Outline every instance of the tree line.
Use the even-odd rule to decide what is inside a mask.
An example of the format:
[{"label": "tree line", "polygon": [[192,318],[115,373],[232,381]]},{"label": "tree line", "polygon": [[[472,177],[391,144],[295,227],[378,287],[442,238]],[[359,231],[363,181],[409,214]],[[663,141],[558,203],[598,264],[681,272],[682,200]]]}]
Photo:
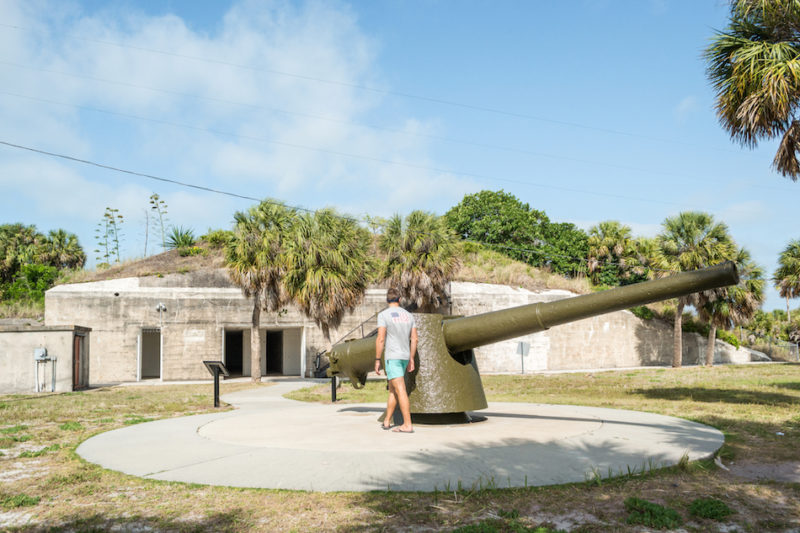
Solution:
[{"label": "tree line", "polygon": [[52,286],[61,272],[82,268],[86,260],[86,256],[75,234],[62,229],[53,230],[45,234],[39,232],[35,226],[15,223],[0,225],[0,300],[6,304],[41,305],[44,299],[44,292]]},{"label": "tree line", "polygon": [[[681,271],[698,269],[728,260],[736,261],[743,281],[736,286],[677,299],[674,317],[675,330],[674,365],[679,366],[684,307],[692,305],[705,325],[709,340],[706,359],[710,365],[715,335],[740,324],[757,334],[768,332],[800,340],[800,320],[793,321],[788,301],[800,295],[800,240],[791,241],[779,257],[779,267],[771,280],[787,300],[786,320],[774,312],[769,316],[759,309],[764,298],[764,270],[753,262],[748,251],[735,243],[725,224],[702,212],[685,212],[663,221],[661,233],[654,238],[634,237],[631,228],[617,221],[602,221],[585,232],[572,224],[551,221],[544,211],[537,210],[503,190],[471,193],[440,217],[422,210],[389,218],[368,217],[366,223],[328,209],[308,213],[271,199],[236,214],[233,229],[212,231],[202,238],[212,247],[223,247],[231,277],[253,301],[253,321],[257,324],[261,311],[278,312],[291,302],[318,324],[329,344],[331,332],[360,302],[369,283],[387,282],[400,287],[405,302],[423,311],[435,309],[447,300],[446,288],[467,251],[486,248],[565,277],[587,277],[597,289],[637,282]],[[75,235],[60,229],[43,236],[34,226],[7,224],[0,227],[0,288],[4,300],[42,301],[44,292],[53,284],[59,272],[82,267],[87,259]],[[167,248],[178,248],[182,255],[197,252],[192,230],[173,228],[172,235],[157,231]],[[158,217],[160,230],[167,206],[154,194],[150,208]],[[107,210],[109,221],[118,214]]]},{"label": "tree line", "polygon": [[[262,311],[278,312],[291,302],[320,327],[330,348],[330,331],[340,325],[343,317],[359,305],[370,282],[388,282],[400,289],[404,303],[429,312],[447,301],[447,288],[468,246],[490,249],[566,277],[587,276],[598,290],[732,261],[736,262],[742,279],[738,285],[678,298],[674,315],[674,366],[681,366],[684,307],[693,306],[706,326],[708,337],[706,364],[712,364],[716,332],[752,322],[763,301],[766,281],[762,268],[753,262],[749,252],[736,244],[725,224],[702,212],[684,212],[663,221],[661,233],[654,238],[633,237],[631,228],[616,221],[602,221],[585,232],[572,224],[552,222],[546,215],[502,190],[471,193],[441,217],[421,211],[385,219],[373,216],[366,221],[370,231],[359,221],[328,209],[305,213],[272,199],[237,214],[234,228],[226,247],[226,259],[231,277],[253,301],[254,333]],[[782,291],[800,294],[796,266],[793,274],[779,270],[773,280]],[[253,335],[252,355],[260,353],[259,338]],[[261,363],[253,359],[254,370]]]}]

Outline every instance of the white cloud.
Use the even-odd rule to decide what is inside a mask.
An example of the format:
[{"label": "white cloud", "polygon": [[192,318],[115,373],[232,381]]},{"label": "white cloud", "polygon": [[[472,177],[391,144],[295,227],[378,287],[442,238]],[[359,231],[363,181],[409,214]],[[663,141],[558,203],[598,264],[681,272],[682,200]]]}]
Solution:
[{"label": "white cloud", "polygon": [[767,208],[761,201],[754,200],[730,205],[723,209],[718,218],[730,225],[752,222],[763,222],[768,216],[769,212]]},{"label": "white cloud", "polygon": [[[243,1],[233,5],[214,30],[199,33],[175,15],[156,16],[110,7],[94,12],[68,2],[19,0],[0,3],[0,18],[20,28],[0,30],[0,61],[25,66],[0,68],[2,90],[29,98],[0,95],[0,136],[5,140],[146,173],[261,198],[269,196],[312,207],[330,204],[363,212],[405,211],[434,203],[427,199],[445,197],[457,202],[474,184],[454,176],[385,162],[395,161],[421,167],[430,166],[426,136],[437,128],[423,118],[402,116],[385,124],[388,129],[402,130],[410,135],[356,126],[384,104],[379,92],[360,90],[358,86],[382,87],[376,60],[378,45],[359,26],[355,14],[346,6],[322,2],[298,4]],[[64,228],[78,233],[86,249],[106,205],[118,208],[130,222],[129,245],[137,256],[142,232],[135,230],[151,192],[159,192],[169,203],[172,223],[195,228],[197,233],[227,224],[243,203],[195,191],[176,192],[174,187],[139,178],[32,155],[5,157],[10,149],[3,149],[0,165],[5,202],[18,198],[30,203],[31,219],[61,215]],[[337,122],[309,118],[301,114],[326,116]],[[92,112],[85,107],[104,109],[111,113]]]},{"label": "white cloud", "polygon": [[688,118],[692,114],[698,110],[697,98],[690,95],[682,99],[674,108],[673,113],[676,119],[680,123],[684,123]]}]

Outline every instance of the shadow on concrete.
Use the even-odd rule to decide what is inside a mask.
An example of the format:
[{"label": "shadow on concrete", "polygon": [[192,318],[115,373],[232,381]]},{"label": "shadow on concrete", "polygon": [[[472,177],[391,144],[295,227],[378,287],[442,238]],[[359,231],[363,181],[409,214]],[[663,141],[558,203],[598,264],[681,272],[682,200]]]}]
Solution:
[{"label": "shadow on concrete", "polygon": [[671,387],[667,388],[661,388],[639,389],[631,391],[632,394],[639,394],[648,398],[679,401],[689,400],[702,402],[742,404],[753,404],[787,406],[800,405],[800,401],[797,397],[785,394],[737,389]]},{"label": "shadow on concrete", "polygon": [[[671,423],[667,424],[645,423],[632,421],[612,420],[601,416],[595,417],[554,416],[498,412],[500,411],[476,411],[468,414],[477,418],[486,417],[487,419],[498,418],[504,418],[526,420],[549,420],[571,422],[582,422],[599,423],[626,426],[635,426],[655,428],[659,428],[669,432],[675,425]],[[348,406],[338,410],[338,412],[347,412],[370,413],[383,414],[384,408],[364,406]]]},{"label": "shadow on concrete", "polygon": [[[624,442],[611,439],[591,444],[569,439],[543,443],[532,443],[528,440],[515,438],[491,443],[491,453],[487,453],[486,447],[454,442],[451,450],[431,452],[421,451],[415,453],[412,459],[415,465],[412,473],[398,475],[388,482],[376,480],[376,490],[402,491],[434,489],[438,491],[497,489],[561,484],[566,481],[581,482],[655,470],[676,464],[680,459],[681,452],[665,453],[648,451],[645,445],[635,452]],[[665,440],[677,446],[678,450],[694,450],[692,459],[699,459],[697,450],[706,450],[703,456],[711,455],[721,443],[711,435],[706,438],[677,427]],[[507,461],[508,456],[516,457],[517,461]]]},{"label": "shadow on concrete", "polygon": [[667,343],[663,341],[665,337],[672,339],[671,330],[664,321],[654,319],[652,320],[640,320],[635,327],[634,335],[636,339],[636,348],[641,366],[666,366],[671,364],[672,356],[672,342]]}]

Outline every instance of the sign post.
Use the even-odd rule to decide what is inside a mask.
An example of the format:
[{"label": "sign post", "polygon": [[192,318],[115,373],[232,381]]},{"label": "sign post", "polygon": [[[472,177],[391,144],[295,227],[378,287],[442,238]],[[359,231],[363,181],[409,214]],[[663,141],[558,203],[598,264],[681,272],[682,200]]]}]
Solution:
[{"label": "sign post", "polygon": [[214,377],[214,407],[219,407],[219,377],[221,372],[225,377],[229,376],[229,373],[222,361],[202,361],[208,370]]}]

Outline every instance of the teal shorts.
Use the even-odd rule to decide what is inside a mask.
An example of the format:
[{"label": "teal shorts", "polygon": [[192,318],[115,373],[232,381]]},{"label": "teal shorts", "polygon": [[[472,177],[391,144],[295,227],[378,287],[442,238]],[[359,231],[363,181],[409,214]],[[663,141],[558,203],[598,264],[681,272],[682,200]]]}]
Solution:
[{"label": "teal shorts", "polygon": [[389,380],[404,376],[409,362],[408,360],[394,359],[387,359],[385,362],[385,369],[387,377]]}]

